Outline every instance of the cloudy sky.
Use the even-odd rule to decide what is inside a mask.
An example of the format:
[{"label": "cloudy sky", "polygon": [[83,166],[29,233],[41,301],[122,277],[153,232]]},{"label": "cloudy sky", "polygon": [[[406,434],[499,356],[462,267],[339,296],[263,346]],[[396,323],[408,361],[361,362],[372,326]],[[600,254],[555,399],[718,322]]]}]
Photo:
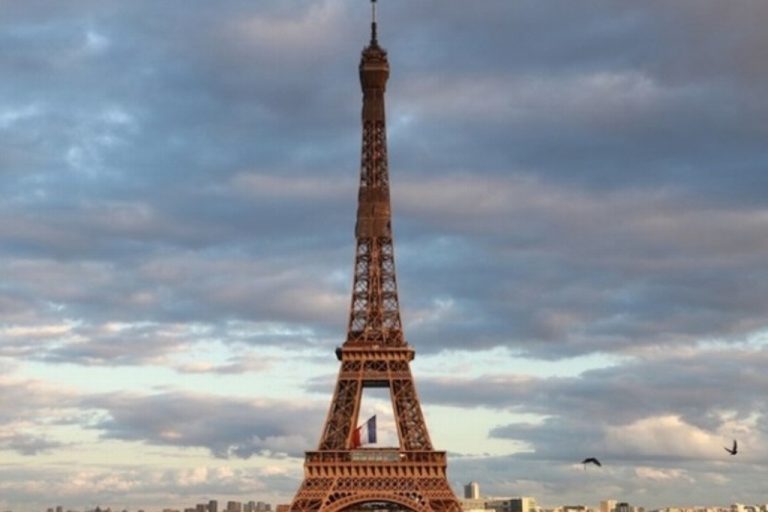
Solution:
[{"label": "cloudy sky", "polygon": [[[485,495],[528,495],[549,506],[614,498],[648,506],[768,501],[768,89],[768,2],[761,0],[616,1],[612,0],[381,0],[379,29],[392,66],[387,98],[390,158],[400,300],[407,337],[418,353],[413,368],[434,445],[450,453],[449,478],[454,487],[476,479]],[[368,38],[369,5],[364,0],[0,0],[0,510],[36,511],[49,506],[183,507],[207,498],[287,502],[301,481],[303,451],[316,447],[337,369],[333,349],[344,340],[350,296],[360,144],[359,53]],[[381,417],[383,442],[392,441],[391,411],[382,393],[366,393],[363,406]],[[583,469],[578,460],[597,455],[605,467]],[[732,458],[722,449],[736,437],[743,452]]]}]

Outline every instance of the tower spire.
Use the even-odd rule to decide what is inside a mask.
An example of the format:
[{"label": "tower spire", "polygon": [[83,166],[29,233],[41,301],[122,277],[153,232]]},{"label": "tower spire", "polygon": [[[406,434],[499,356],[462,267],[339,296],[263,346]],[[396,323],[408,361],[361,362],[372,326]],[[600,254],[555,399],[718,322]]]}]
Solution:
[{"label": "tower spire", "polygon": [[377,44],[377,34],[376,11],[376,0],[371,0],[372,15],[371,32],[371,45]]}]

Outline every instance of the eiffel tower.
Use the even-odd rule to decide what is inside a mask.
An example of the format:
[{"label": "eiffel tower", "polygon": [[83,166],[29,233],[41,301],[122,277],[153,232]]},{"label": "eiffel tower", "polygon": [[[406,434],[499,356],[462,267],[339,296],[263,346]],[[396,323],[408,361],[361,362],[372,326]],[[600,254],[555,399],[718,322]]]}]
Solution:
[{"label": "eiffel tower", "polygon": [[[391,217],[384,100],[385,87],[389,74],[388,54],[377,42],[375,4],[372,0],[373,13],[370,44],[363,50],[359,70],[363,96],[361,175],[358,198],[354,278],[347,339],[335,352],[341,364],[332,401],[317,451],[306,452],[303,481],[290,507],[291,512],[358,510],[410,510],[420,512],[458,512],[461,508],[448,483],[446,475],[447,461],[445,452],[433,450],[409,366],[415,352],[404,339],[397,295]],[[389,388],[399,440],[399,448],[356,448],[353,441],[364,388]]]}]

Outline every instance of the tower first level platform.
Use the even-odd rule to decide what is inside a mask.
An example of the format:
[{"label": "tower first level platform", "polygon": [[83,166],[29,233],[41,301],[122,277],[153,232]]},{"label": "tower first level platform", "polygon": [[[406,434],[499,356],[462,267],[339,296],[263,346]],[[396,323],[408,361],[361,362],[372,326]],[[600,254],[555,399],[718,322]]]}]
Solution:
[{"label": "tower first level platform", "polygon": [[425,451],[403,451],[395,449],[360,449],[362,450],[318,451],[306,453],[304,480],[292,506],[293,511],[340,511],[366,503],[388,503],[419,512],[438,511],[460,511],[459,506],[447,480],[446,473],[447,462],[445,452],[429,450]]}]

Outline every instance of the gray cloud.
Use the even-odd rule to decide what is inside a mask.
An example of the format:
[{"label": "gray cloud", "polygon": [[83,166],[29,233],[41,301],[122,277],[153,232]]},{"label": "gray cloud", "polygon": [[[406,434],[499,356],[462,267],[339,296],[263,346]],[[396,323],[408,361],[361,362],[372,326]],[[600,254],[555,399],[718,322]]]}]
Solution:
[{"label": "gray cloud", "polygon": [[[546,504],[593,503],[600,497],[611,497],[649,506],[667,506],[671,503],[723,503],[735,500],[760,502],[765,469],[762,463],[768,453],[768,439],[763,425],[768,409],[765,399],[768,383],[761,376],[766,350],[714,349],[706,351],[667,351],[568,378],[500,375],[484,375],[474,379],[446,378],[420,378],[419,389],[423,402],[470,408],[501,409],[541,417],[538,421],[523,421],[495,426],[489,433],[491,437],[525,443],[525,451],[507,456],[467,456],[451,458],[451,474],[461,482],[473,480],[483,482],[484,492],[493,495],[531,495]],[[735,437],[743,448],[739,458],[732,458],[722,449]],[[579,462],[587,456],[597,456],[605,466],[584,471]]]},{"label": "gray cloud", "polygon": [[[549,358],[599,351],[631,351],[640,345],[694,344],[714,337],[738,342],[763,328],[766,309],[762,264],[766,251],[762,210],[715,209],[672,192],[645,195],[635,192],[591,193],[528,180],[456,180],[414,181],[398,187],[400,207],[411,214],[400,249],[401,292],[409,336],[420,350],[503,346]],[[117,265],[97,262],[63,263],[47,260],[8,261],[14,275],[8,305],[30,315],[30,321],[76,315],[105,322],[140,320],[158,326],[139,328],[144,332],[174,329],[177,322],[207,322],[209,331],[227,339],[226,323],[232,319],[260,322],[279,322],[315,337],[339,337],[346,314],[349,281],[341,262],[350,260],[343,250],[318,248],[318,252],[298,252],[286,257],[264,257],[254,260],[238,254],[214,254],[188,251]],[[116,358],[89,357],[101,346],[119,348],[103,327],[77,328],[82,342],[57,348],[49,359],[116,362]],[[145,358],[168,348],[168,337],[156,333],[131,350]],[[282,194],[303,198],[327,194],[321,188],[296,182]],[[265,194],[279,194],[274,181],[258,180]],[[286,338],[257,338],[255,343],[286,343]],[[452,235],[435,237],[434,231],[447,228]],[[50,303],[65,306],[60,312],[51,311]],[[306,335],[295,339],[306,344]]]},{"label": "gray cloud", "polygon": [[139,395],[120,393],[84,397],[82,407],[105,410],[106,416],[89,427],[102,431],[105,438],[144,442],[148,444],[184,447],[207,447],[214,456],[248,458],[254,455],[272,457],[301,456],[317,435],[315,426],[321,423],[323,411],[316,404],[294,405],[282,401],[252,400],[177,392],[171,392],[153,395]]},{"label": "gray cloud", "polygon": [[[103,438],[142,442],[150,445],[206,448],[217,458],[233,457],[248,458],[254,455],[279,458],[301,456],[306,449],[314,444],[317,435],[316,426],[322,423],[325,406],[311,402],[303,403],[258,399],[243,399],[205,394],[171,391],[155,394],[119,393],[99,394],[78,392],[38,381],[7,378],[0,382],[0,449],[13,450],[25,455],[32,455],[62,447],[66,444],[48,435],[50,428],[59,425],[75,425],[100,432]],[[239,372],[240,368],[227,367],[215,370],[221,372]]]},{"label": "gray cloud", "polygon": [[45,421],[44,412],[64,409],[77,406],[77,393],[73,391],[38,380],[26,380],[5,376],[0,379],[0,425],[4,425],[35,420]]},{"label": "gray cloud", "polygon": [[[758,370],[766,361],[768,353],[765,349],[712,349],[700,351],[666,351],[650,357],[620,363],[604,368],[585,371],[577,377],[557,377],[541,378],[519,375],[488,375],[471,380],[451,379],[427,379],[422,381],[423,393],[427,399],[460,406],[521,407],[534,407],[529,411],[553,415],[562,410],[579,410],[588,417],[599,418],[601,422],[625,422],[655,414],[661,414],[689,409],[691,419],[703,420],[706,406],[719,410],[731,410],[746,418],[748,412],[766,406],[762,392],[768,383]],[[597,396],[598,393],[610,393],[615,396]]]},{"label": "gray cloud", "polygon": [[344,321],[347,298],[333,265],[321,263],[319,269],[308,266],[299,258],[291,264],[288,259],[254,261],[237,255],[210,259],[194,252],[120,266],[98,263],[64,263],[48,260],[11,261],[8,266],[12,271],[8,304],[19,311],[6,336],[0,339],[0,352],[10,355],[25,355],[51,362],[74,362],[84,364],[167,364],[168,357],[194,344],[218,342],[260,345],[313,344],[329,336],[330,328],[340,329]]},{"label": "gray cloud", "polygon": [[471,379],[420,379],[420,395],[427,402],[463,407],[484,407],[540,416],[541,421],[497,426],[489,436],[522,441],[530,447],[532,460],[573,461],[592,453],[624,463],[662,461],[690,464],[697,460],[714,467],[723,460],[722,445],[737,437],[750,446],[739,464],[756,464],[768,451],[768,439],[761,425],[768,412],[768,403],[765,399],[768,384],[760,369],[765,364],[766,350],[715,350],[666,354],[584,372],[580,376],[563,378],[504,375],[486,375]]},{"label": "gray cloud", "polygon": [[58,450],[72,444],[57,439],[51,427],[63,421],[62,418],[77,412],[78,396],[76,392],[38,380],[22,379],[14,375],[15,367],[11,367],[9,372],[0,377],[0,452],[12,451],[27,457],[32,457]]},{"label": "gray cloud", "polygon": [[[493,1],[470,16],[462,6],[440,6],[444,16],[425,26],[422,20],[412,25],[400,16],[396,25],[410,36],[396,38],[403,46],[392,51],[405,57],[408,79],[399,83],[434,83],[421,95],[397,94],[409,104],[406,110],[419,137],[403,137],[411,162],[418,157],[420,166],[436,163],[439,167],[504,170],[520,166],[564,181],[597,187],[624,187],[631,184],[650,186],[682,184],[701,195],[733,204],[761,200],[750,187],[766,187],[760,171],[766,158],[760,143],[766,103],[760,99],[767,78],[759,60],[768,43],[750,19],[763,13],[764,8],[752,3],[726,7],[715,2],[685,2],[642,6],[589,2],[576,9],[566,2],[556,2],[551,8],[570,13],[568,22],[550,15],[532,1],[513,6]],[[430,93],[446,99],[436,114],[447,111],[439,127],[418,114],[422,105],[429,105]],[[458,104],[471,107],[460,119],[449,115]],[[725,26],[740,26],[735,37],[719,37]],[[490,121],[482,114],[487,110],[510,114]],[[431,142],[430,156],[416,149],[425,139]],[[493,63],[494,73],[486,72],[486,63]],[[456,84],[456,94],[444,94]],[[464,37],[456,37],[457,30],[464,31]],[[417,51],[404,47],[418,45]]]},{"label": "gray cloud", "polygon": [[[491,2],[469,15],[463,7],[426,4],[415,9],[432,13],[427,24],[396,4],[382,12],[382,39],[391,51],[393,70],[390,94],[391,159],[403,303],[417,311],[411,339],[422,349],[505,346],[549,358],[599,351],[626,351],[639,344],[693,343],[711,337],[740,339],[764,327],[764,203],[764,107],[760,56],[766,37],[751,22],[763,7],[689,3],[635,7],[588,1],[564,24],[545,15],[538,4]],[[25,325],[73,317],[97,331],[105,322],[204,322],[220,333],[226,320],[285,322],[302,331],[337,337],[344,320],[350,278],[331,285],[318,277],[349,270],[359,134],[354,40],[364,41],[367,28],[340,2],[283,6],[229,2],[216,9],[175,10],[173,3],[151,8],[168,12],[147,17],[145,4],[63,7],[40,1],[10,11],[16,22],[7,34],[1,61],[21,87],[5,86],[0,128],[12,138],[0,151],[9,160],[1,177],[5,198],[0,233],[6,264],[16,277],[0,293],[4,315]],[[46,359],[111,363],[110,355],[92,357],[110,338],[95,335],[58,349]],[[699,31],[722,19],[740,35],[731,39]],[[454,257],[417,258],[437,251],[455,253]],[[152,269],[178,266],[166,278]],[[53,302],[63,313],[46,310]]]},{"label": "gray cloud", "polygon": [[[464,348],[503,345],[542,357],[558,357],[594,351],[630,351],[643,345],[694,344],[703,339],[742,340],[764,328],[765,286],[761,261],[766,257],[764,209],[717,209],[673,191],[641,192],[590,192],[524,179],[483,180],[459,177],[425,183],[413,181],[399,191],[402,208],[413,212],[419,232],[431,234],[421,242],[427,257],[411,249],[402,265],[404,294],[417,289],[416,323],[410,331],[413,343],[428,350],[447,347]],[[432,321],[421,321],[422,310],[433,309]],[[430,235],[450,225],[445,237]],[[442,312],[428,300],[441,299]]]},{"label": "gray cloud", "polygon": [[0,450],[11,450],[27,456],[32,456],[47,452],[54,449],[64,446],[64,444],[50,439],[43,436],[35,436],[17,432],[8,435],[4,435],[0,434]]}]

